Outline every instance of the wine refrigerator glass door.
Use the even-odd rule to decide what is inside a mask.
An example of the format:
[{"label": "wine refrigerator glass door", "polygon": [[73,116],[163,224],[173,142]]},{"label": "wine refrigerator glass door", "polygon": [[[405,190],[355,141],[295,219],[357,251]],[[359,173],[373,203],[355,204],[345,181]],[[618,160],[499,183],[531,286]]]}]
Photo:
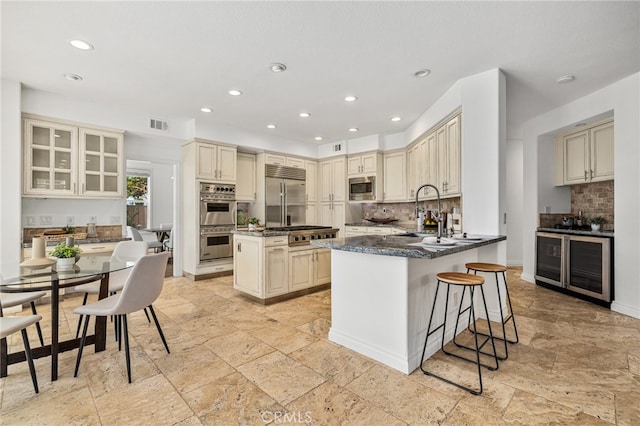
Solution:
[{"label": "wine refrigerator glass door", "polygon": [[567,282],[567,289],[579,293],[598,299],[611,302],[611,240],[607,238],[597,238],[577,236],[571,236],[568,243]]},{"label": "wine refrigerator glass door", "polygon": [[565,243],[564,245],[565,238],[560,234],[538,232],[536,235],[536,271],[535,278],[539,281],[561,287],[564,287],[565,264],[564,259]]}]

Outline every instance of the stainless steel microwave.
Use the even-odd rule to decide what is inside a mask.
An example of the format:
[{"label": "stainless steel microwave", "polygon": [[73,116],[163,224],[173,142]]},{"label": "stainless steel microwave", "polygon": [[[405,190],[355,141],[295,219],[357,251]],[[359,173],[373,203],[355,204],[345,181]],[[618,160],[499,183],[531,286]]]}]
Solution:
[{"label": "stainless steel microwave", "polygon": [[375,186],[376,184],[376,179],[373,175],[369,177],[363,177],[349,178],[349,201],[370,201],[375,200],[375,196],[376,190]]}]

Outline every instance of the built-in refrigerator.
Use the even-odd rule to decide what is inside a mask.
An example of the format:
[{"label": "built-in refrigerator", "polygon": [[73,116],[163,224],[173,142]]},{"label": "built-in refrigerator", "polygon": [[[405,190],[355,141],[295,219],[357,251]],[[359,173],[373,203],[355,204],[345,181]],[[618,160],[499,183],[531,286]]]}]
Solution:
[{"label": "built-in refrigerator", "polygon": [[272,165],[266,164],[265,194],[266,214],[265,224],[267,228],[273,227],[294,226],[306,225],[306,190],[305,186],[306,178],[306,170],[298,168]]}]

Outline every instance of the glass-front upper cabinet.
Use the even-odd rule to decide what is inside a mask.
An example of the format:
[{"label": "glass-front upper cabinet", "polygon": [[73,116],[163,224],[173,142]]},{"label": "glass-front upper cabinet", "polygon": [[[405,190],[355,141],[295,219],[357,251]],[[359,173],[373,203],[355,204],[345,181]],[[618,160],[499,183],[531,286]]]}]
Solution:
[{"label": "glass-front upper cabinet", "polygon": [[49,121],[38,116],[25,115],[23,132],[23,160],[24,182],[23,195],[29,197],[47,197],[72,198],[81,197],[120,198],[124,197],[124,179],[123,132],[85,127],[72,123]]},{"label": "glass-front upper cabinet", "polygon": [[37,120],[24,120],[24,190],[24,194],[43,195],[72,196],[76,193],[77,159],[77,152],[75,148],[77,139],[77,127]]},{"label": "glass-front upper cabinet", "polygon": [[80,194],[89,196],[108,197],[121,196],[123,192],[123,157],[122,153],[123,147],[123,135],[99,130],[81,128],[79,136],[80,150]]}]

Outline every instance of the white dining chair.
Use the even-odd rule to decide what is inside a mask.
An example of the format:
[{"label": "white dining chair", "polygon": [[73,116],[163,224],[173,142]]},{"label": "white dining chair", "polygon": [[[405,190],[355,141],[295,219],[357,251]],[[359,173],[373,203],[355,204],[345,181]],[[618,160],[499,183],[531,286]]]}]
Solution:
[{"label": "white dining chair", "polygon": [[[115,246],[112,257],[125,257],[138,259],[146,255],[148,251],[148,244],[144,241],[121,241]],[[114,294],[122,289],[132,269],[128,268],[123,270],[117,271],[110,273],[108,293]],[[80,285],[74,287],[75,291],[84,293],[82,305],[86,305],[89,294],[99,294],[100,286],[100,280],[86,284]],[[76,338],[79,338],[82,320],[82,315],[80,315],[78,322],[76,334]]]},{"label": "white dining chair", "polygon": [[[4,309],[20,305],[20,306],[26,303],[30,303],[32,314],[37,316],[37,309],[36,311],[35,301],[46,295],[46,292],[42,291],[36,292],[8,293],[4,293],[0,299],[0,307]],[[41,346],[44,346],[43,334],[40,326],[39,321],[35,323],[37,332]]]},{"label": "white dining chair", "polygon": [[29,368],[36,395],[39,391],[35,369],[28,336],[26,329],[29,325],[36,324],[43,318],[39,315],[30,315],[26,316],[4,317],[0,316],[0,339],[4,339],[10,335],[15,333],[21,330],[25,353]]},{"label": "white dining chair", "polygon": [[[171,353],[154,310],[152,304],[158,297],[162,290],[169,253],[164,252],[144,256],[139,259],[132,269],[120,293],[74,309],[74,313],[85,316],[85,320],[74,373],[74,377],[77,377],[83,349],[85,342],[90,316],[116,316],[118,324],[122,324],[124,335],[125,351],[128,379],[131,384],[131,373],[127,315],[145,308],[149,308],[160,336],[167,352]],[[119,338],[119,343],[124,339]]]},{"label": "white dining chair", "polygon": [[148,245],[148,249],[153,249],[156,253],[159,249],[161,252],[163,248],[163,244],[157,240],[157,238],[152,234],[146,233],[147,238],[144,238],[143,234],[137,229],[131,226],[127,226],[127,234],[132,240],[137,241],[145,241]]}]

